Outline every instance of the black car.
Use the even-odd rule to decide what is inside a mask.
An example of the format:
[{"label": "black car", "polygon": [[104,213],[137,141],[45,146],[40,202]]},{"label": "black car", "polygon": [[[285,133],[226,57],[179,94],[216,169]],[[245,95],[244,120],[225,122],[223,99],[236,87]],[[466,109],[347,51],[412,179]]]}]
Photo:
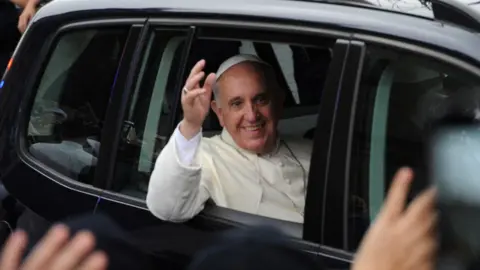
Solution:
[{"label": "black car", "polygon": [[[6,189],[26,209],[17,224],[33,232],[74,214],[100,212],[110,216],[126,229],[133,232],[150,225],[158,228],[155,234],[143,238],[144,243],[166,258],[172,267],[180,269],[188,263],[192,255],[210,241],[217,232],[227,229],[267,223],[279,228],[291,236],[299,248],[323,261],[331,268],[348,269],[354,253],[365,231],[378,212],[394,172],[402,165],[411,166],[417,174],[412,195],[426,186],[424,140],[429,121],[438,116],[442,104],[459,94],[460,89],[472,89],[480,83],[480,20],[474,7],[440,1],[417,3],[424,12],[409,14],[357,1],[288,1],[276,0],[254,1],[186,0],[182,1],[56,0],[40,9],[18,45],[9,68],[0,83],[0,177]],[[200,59],[206,59],[206,72],[215,71],[223,60],[238,53],[256,54],[273,66],[286,93],[285,112],[279,124],[280,132],[313,140],[304,224],[276,220],[210,205],[192,220],[181,224],[165,222],[156,218],[148,211],[145,201],[149,178],[157,156],[182,117],[179,101],[181,89],[191,67]],[[222,128],[212,112],[202,128],[206,136],[218,134]]]}]

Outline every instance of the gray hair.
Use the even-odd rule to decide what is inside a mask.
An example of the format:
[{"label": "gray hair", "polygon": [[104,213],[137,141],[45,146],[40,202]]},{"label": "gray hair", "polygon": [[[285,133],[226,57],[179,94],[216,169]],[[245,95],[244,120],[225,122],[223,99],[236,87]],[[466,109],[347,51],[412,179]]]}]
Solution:
[{"label": "gray hair", "polygon": [[219,86],[217,81],[215,81],[212,87],[214,99],[216,102],[218,107],[220,106],[219,99]]}]

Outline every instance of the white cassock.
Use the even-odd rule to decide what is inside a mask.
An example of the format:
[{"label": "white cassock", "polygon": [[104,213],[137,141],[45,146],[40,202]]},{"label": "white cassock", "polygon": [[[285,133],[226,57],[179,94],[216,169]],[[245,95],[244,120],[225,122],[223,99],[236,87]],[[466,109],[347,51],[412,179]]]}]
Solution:
[{"label": "white cassock", "polygon": [[219,206],[268,217],[302,223],[308,174],[311,154],[311,142],[300,138],[294,139],[283,138],[278,141],[276,150],[268,155],[260,156],[239,148],[234,142],[229,133],[224,129],[221,134],[210,138],[202,137],[201,132],[191,139],[186,140],[177,127],[173,135],[158,157],[150,179],[146,201],[149,209],[155,216],[163,220],[175,222],[181,222],[190,219],[203,210],[205,202],[210,198]]}]

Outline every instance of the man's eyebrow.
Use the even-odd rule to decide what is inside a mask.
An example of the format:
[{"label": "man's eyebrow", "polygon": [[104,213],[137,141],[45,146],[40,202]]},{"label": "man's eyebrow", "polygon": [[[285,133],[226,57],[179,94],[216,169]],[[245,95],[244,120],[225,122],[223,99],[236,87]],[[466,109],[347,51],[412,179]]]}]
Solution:
[{"label": "man's eyebrow", "polygon": [[231,103],[236,101],[240,101],[243,99],[241,97],[237,96],[235,97],[234,97],[229,100],[228,101],[229,104],[231,104]]}]

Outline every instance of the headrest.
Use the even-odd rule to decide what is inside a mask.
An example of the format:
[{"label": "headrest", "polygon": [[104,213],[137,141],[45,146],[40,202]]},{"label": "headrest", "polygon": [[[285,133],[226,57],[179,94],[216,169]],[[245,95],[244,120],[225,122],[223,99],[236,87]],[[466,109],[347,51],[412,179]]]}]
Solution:
[{"label": "headrest", "polygon": [[245,62],[251,62],[258,63],[263,65],[270,66],[271,65],[261,59],[257,56],[249,54],[238,54],[225,60],[219,67],[216,73],[216,79],[218,80],[223,73],[232,67],[238,64]]}]

